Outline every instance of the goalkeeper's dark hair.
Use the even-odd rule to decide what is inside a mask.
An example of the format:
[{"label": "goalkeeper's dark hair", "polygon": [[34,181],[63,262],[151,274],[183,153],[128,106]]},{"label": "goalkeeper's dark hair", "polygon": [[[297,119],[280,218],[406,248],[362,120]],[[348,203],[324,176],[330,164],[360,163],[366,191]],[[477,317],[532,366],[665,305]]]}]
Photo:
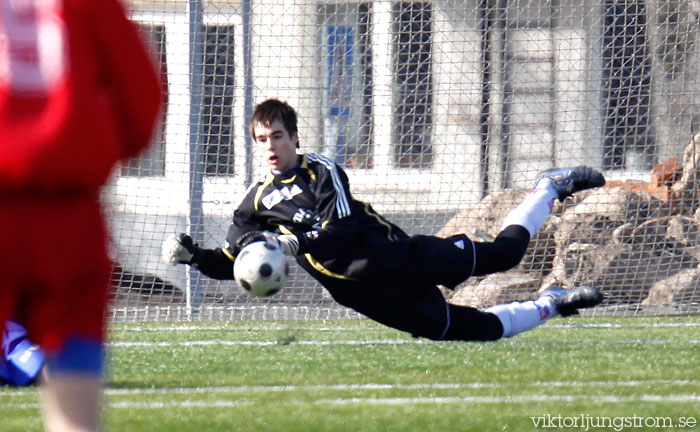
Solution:
[{"label": "goalkeeper's dark hair", "polygon": [[[275,121],[279,120],[284,126],[291,136],[298,133],[297,120],[297,116],[295,111],[288,103],[275,99],[267,99],[256,106],[250,122],[250,132],[254,139],[254,128],[256,124],[260,124],[264,126],[269,127]],[[297,148],[299,146],[297,141]]]}]

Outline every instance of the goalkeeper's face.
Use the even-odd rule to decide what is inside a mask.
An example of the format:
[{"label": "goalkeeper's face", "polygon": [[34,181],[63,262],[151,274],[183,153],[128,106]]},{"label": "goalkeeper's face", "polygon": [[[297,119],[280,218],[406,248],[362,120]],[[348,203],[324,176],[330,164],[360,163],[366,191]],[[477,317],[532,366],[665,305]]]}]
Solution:
[{"label": "goalkeeper's face", "polygon": [[258,123],[253,127],[254,137],[259,146],[261,155],[266,164],[269,166],[273,173],[283,172],[292,168],[297,164],[298,156],[296,152],[298,141],[298,137],[296,133],[290,135],[281,121],[276,120],[268,126]]}]

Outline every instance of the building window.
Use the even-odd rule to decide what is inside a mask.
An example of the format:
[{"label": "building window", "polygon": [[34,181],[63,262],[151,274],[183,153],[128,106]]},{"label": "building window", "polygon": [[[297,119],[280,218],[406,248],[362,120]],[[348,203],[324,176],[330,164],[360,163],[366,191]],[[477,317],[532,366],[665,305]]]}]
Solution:
[{"label": "building window", "polygon": [[[144,177],[149,176],[163,176],[165,168],[165,108],[158,123],[150,146],[141,154],[126,161],[121,165],[120,174],[126,176]],[[163,106],[166,106],[168,90],[166,40],[165,25],[141,24],[137,24],[153,55],[163,87]]]},{"label": "building window", "polygon": [[433,117],[432,110],[432,11],[431,4],[427,2],[397,2],[393,4],[394,42],[394,96],[394,161],[398,167],[413,168],[427,168],[431,165],[433,153],[431,139]]},{"label": "building window", "polygon": [[199,142],[203,145],[204,153],[205,175],[214,176],[229,176],[234,174],[233,118],[234,90],[234,25],[206,25],[204,29],[204,42],[203,89],[202,104],[200,112],[200,138]]},{"label": "building window", "polygon": [[369,6],[365,4],[338,4],[319,6],[319,16],[321,21],[323,82],[322,100],[324,145],[323,153],[341,164],[351,168],[369,168],[373,165],[372,126],[371,120],[372,92],[371,59],[369,48]]},{"label": "building window", "polygon": [[624,0],[606,0],[603,39],[602,79],[604,118],[604,155],[603,164],[606,169],[637,168],[647,168],[653,163],[654,147],[650,132],[651,122],[650,112],[651,96],[651,65],[646,26],[646,8],[644,2],[631,2]]}]

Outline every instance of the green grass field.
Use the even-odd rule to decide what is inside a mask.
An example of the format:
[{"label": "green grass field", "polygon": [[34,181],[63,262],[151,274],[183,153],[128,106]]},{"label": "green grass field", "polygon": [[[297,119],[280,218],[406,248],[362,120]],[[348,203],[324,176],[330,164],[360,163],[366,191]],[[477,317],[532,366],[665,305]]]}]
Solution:
[{"label": "green grass field", "polygon": [[[112,325],[109,372],[106,387],[105,429],[112,431],[343,431],[407,431],[664,430],[685,431],[700,430],[700,317],[668,318],[599,318],[557,319],[529,333],[493,343],[427,342],[363,320],[324,322],[250,322],[246,323],[122,324]],[[41,431],[36,389],[0,389],[0,431]]]}]

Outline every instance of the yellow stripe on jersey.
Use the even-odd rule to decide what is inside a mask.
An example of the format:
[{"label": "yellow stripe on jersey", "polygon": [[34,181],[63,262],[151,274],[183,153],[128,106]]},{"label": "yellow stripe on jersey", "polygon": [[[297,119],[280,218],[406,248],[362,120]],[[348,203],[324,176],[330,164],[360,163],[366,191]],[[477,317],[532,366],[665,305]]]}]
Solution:
[{"label": "yellow stripe on jersey", "polygon": [[305,169],[308,173],[310,177],[313,182],[316,182],[317,180],[315,173],[308,167],[308,162],[305,154],[302,158],[302,162],[301,163],[300,168]]},{"label": "yellow stripe on jersey", "polygon": [[324,267],[324,266],[315,259],[312,255],[308,253],[304,255],[307,260],[312,267],[319,272],[329,277],[344,280],[357,281],[358,279],[353,278],[342,275],[332,272]]},{"label": "yellow stripe on jersey", "polygon": [[233,262],[234,260],[235,262],[235,256],[227,249],[229,248],[223,247],[225,248],[221,248],[223,254]]},{"label": "yellow stripe on jersey", "polygon": [[374,212],[370,209],[370,204],[368,203],[364,203],[364,209],[367,214],[375,218],[379,223],[387,228],[388,232],[387,231],[387,236],[390,241],[394,241],[394,239],[392,233],[392,229],[391,225],[384,220],[381,216]]},{"label": "yellow stripe on jersey", "polygon": [[[311,255],[308,253],[303,255],[309,264],[316,270],[326,276],[338,279],[344,280],[357,281],[356,279],[335,273],[331,271],[326,268]],[[279,230],[284,234],[292,234],[291,230],[286,227],[282,225],[279,225]],[[330,221],[325,221],[324,226],[329,222]]]},{"label": "yellow stripe on jersey", "polygon": [[274,180],[274,176],[270,171],[266,176],[265,180],[261,186],[259,186],[256,192],[254,200],[254,208],[257,212],[259,209],[259,203],[262,195],[266,187],[270,185],[273,181]]}]

